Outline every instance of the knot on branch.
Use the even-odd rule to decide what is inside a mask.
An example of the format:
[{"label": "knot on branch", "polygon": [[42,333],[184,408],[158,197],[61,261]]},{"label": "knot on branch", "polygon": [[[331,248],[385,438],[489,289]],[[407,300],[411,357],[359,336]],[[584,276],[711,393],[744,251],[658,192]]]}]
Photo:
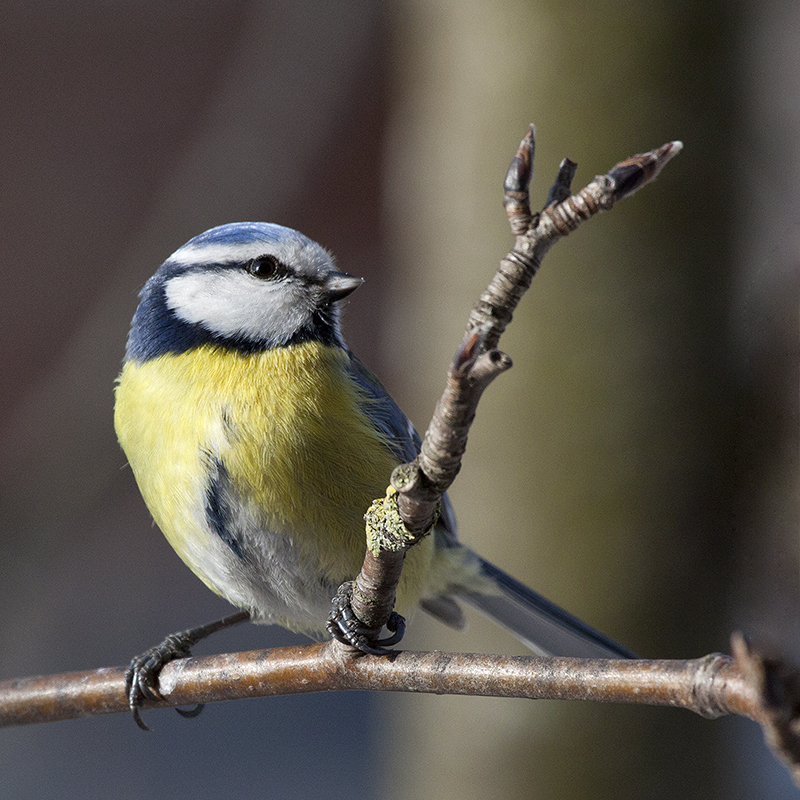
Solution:
[{"label": "knot on branch", "polygon": [[725,694],[721,689],[726,680],[727,668],[731,660],[717,653],[713,653],[696,660],[696,671],[692,687],[692,693],[695,704],[693,710],[705,718],[712,719],[732,713],[725,701]]},{"label": "knot on branch", "polygon": [[391,485],[387,488],[385,497],[374,500],[365,515],[367,542],[369,552],[376,557],[382,552],[403,552],[429,534],[435,525],[439,515],[440,503],[436,504],[430,526],[420,533],[415,533],[409,530],[404,523],[398,508],[398,491]]}]

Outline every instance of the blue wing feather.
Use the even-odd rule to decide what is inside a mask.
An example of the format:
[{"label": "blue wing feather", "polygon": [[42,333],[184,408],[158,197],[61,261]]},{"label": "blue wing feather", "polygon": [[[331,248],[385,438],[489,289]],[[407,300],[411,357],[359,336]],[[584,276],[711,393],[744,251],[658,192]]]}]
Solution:
[{"label": "blue wing feather", "polygon": [[[376,428],[388,441],[393,454],[400,464],[412,461],[420,451],[421,438],[411,422],[399,407],[379,380],[352,352],[348,351],[349,357],[349,374],[361,391],[365,399],[362,409]],[[442,500],[440,519],[435,531],[437,546],[458,546],[456,532],[457,528],[454,511],[449,499],[446,494]]]}]

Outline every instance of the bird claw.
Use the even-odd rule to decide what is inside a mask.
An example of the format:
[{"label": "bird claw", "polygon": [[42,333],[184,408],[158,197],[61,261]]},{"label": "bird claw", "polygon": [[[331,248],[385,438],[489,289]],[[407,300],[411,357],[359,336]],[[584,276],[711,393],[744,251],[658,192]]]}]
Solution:
[{"label": "bird claw", "polygon": [[[172,660],[191,657],[190,646],[194,641],[188,641],[190,631],[168,635],[161,643],[149,649],[131,660],[125,676],[128,704],[135,722],[143,730],[151,730],[142,720],[140,712],[142,705],[145,701],[156,701],[165,700],[158,687],[158,676],[163,667]],[[186,710],[175,708],[182,716],[190,718],[200,714],[205,705],[199,704],[193,708]]]},{"label": "bird claw", "polygon": [[393,651],[387,648],[401,641],[404,635],[406,623],[404,617],[393,611],[385,626],[394,635],[384,638],[378,638],[381,628],[366,628],[353,612],[351,603],[353,590],[353,582],[346,582],[340,586],[332,602],[330,615],[326,627],[331,636],[341,643],[348,645],[364,653],[375,655],[385,655]]}]

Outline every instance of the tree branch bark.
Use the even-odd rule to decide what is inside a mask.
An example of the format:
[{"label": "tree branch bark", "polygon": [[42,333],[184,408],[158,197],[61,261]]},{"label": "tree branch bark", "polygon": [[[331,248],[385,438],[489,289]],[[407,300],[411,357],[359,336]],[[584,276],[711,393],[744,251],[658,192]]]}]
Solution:
[{"label": "tree branch bark", "polygon": [[[391,691],[536,699],[583,700],[683,707],[710,718],[733,713],[757,719],[761,716],[757,695],[731,657],[715,654],[687,661],[549,658],[530,656],[503,656],[459,653],[397,651],[386,657],[366,656],[334,641],[312,645],[183,659],[166,664],[158,679],[163,702],[144,701],[143,708],[162,708],[245,698],[339,690]],[[130,713],[124,682],[125,666],[0,682],[0,727],[115,713]]]},{"label": "tree branch bark", "polygon": [[[367,656],[335,641],[312,645],[183,659],[166,664],[158,678],[163,701],[144,701],[143,708],[164,708],[237,699],[338,690],[385,691],[558,700],[579,700],[679,707],[711,719],[733,713],[761,723],[772,753],[787,766],[796,784],[800,787],[800,671],[754,650],[739,633],[732,638],[733,658],[715,653],[693,660],[610,660],[395,651],[388,656]],[[0,728],[129,711],[125,682],[125,666],[0,682]]]}]

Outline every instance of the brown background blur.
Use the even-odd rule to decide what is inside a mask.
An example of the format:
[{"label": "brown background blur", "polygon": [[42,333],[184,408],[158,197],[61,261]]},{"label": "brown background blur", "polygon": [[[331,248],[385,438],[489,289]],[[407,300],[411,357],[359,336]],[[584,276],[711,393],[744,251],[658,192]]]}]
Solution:
[{"label": "brown background blur", "polygon": [[[680,137],[687,147],[655,184],[574,234],[550,254],[502,344],[516,364],[486,395],[453,496],[465,542],[645,656],[683,658],[726,649],[732,628],[766,636],[800,657],[797,605],[797,297],[800,254],[800,5],[794,0],[683,2],[301,2],[81,0],[71,3],[5,1],[0,28],[0,280],[0,678],[121,664],[164,634],[229,612],[178,560],[149,520],[112,432],[112,389],[138,290],[163,259],[190,237],[218,223],[254,219],[294,226],[334,251],[342,268],[368,279],[345,309],[345,335],[421,428],[427,421],[471,304],[512,242],[500,203],[504,171],[530,120],[538,129],[534,199],[540,205],[562,156],[579,162],[577,186],[631,154]],[[0,795],[10,798],[272,797],[789,798],[790,780],[764,749],[758,728],[743,720],[706,721],[674,710],[483,699],[333,694],[219,704],[192,722],[165,711],[146,715],[155,732],[146,736],[124,715],[2,731],[0,742]],[[467,634],[454,634],[419,615],[406,646],[523,653],[510,637],[475,618]],[[204,643],[197,653],[288,643],[285,631],[249,626]]]}]

